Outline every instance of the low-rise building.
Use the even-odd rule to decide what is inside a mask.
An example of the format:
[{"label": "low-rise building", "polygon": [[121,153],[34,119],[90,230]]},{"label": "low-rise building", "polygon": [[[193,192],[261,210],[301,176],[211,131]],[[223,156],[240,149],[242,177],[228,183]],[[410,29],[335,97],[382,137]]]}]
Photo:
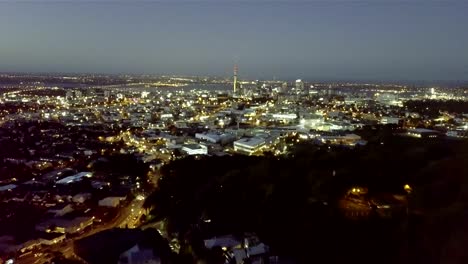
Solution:
[{"label": "low-rise building", "polygon": [[16,186],[18,185],[12,184],[7,184],[9,185],[0,186],[0,192],[6,191],[10,191],[18,187]]},{"label": "low-rise building", "polygon": [[146,248],[137,244],[121,254],[119,258],[118,264],[158,264],[162,263],[160,257],[155,254],[154,255],[154,250],[151,248]]},{"label": "low-rise building", "polygon": [[32,250],[41,246],[42,245],[42,241],[40,239],[36,238],[32,239],[31,239],[23,243],[20,247],[20,252],[24,252]]},{"label": "low-rise building", "polygon": [[446,132],[446,136],[454,138],[468,138],[468,131],[464,130],[451,130]]},{"label": "low-rise building", "polygon": [[125,197],[107,197],[103,199],[101,199],[98,203],[98,205],[104,207],[117,207],[120,203],[121,201],[125,200]]},{"label": "low-rise building", "polygon": [[69,176],[57,181],[56,183],[59,184],[68,184],[81,181],[84,177],[88,178],[92,177],[93,173],[91,172],[80,172],[80,173],[70,176]]},{"label": "low-rise building", "polygon": [[51,245],[59,243],[65,240],[65,234],[61,233],[58,233],[50,232],[48,233],[42,233],[40,236],[39,240],[40,240],[42,244],[50,246]]},{"label": "low-rise building", "polygon": [[241,247],[242,243],[242,240],[237,238],[232,235],[226,235],[224,236],[214,237],[210,239],[204,240],[204,244],[206,248],[211,249],[215,247],[228,248],[232,248]]},{"label": "low-rise building", "polygon": [[407,136],[419,138],[436,138],[441,136],[441,133],[438,131],[429,129],[421,128],[417,128],[415,129],[409,129],[406,134]]},{"label": "low-rise building", "polygon": [[39,224],[35,227],[37,231],[50,232],[64,233],[71,234],[78,232],[89,226],[93,224],[94,217],[77,217],[73,219],[55,218],[50,219]]},{"label": "low-rise building", "polygon": [[250,155],[260,150],[265,147],[265,139],[263,138],[258,137],[255,137],[251,138],[243,138],[234,142],[234,150],[237,152],[246,154]]},{"label": "low-rise building", "polygon": [[265,263],[269,257],[269,253],[270,251],[268,246],[260,242],[259,238],[254,234],[245,234],[241,237],[236,237],[232,235],[221,236],[219,237],[214,237],[210,239],[204,240],[204,244],[207,249],[212,249],[218,247],[222,249],[226,258],[224,263],[234,263],[238,264],[249,263]]},{"label": "low-rise building", "polygon": [[211,143],[216,143],[225,144],[233,142],[235,140],[235,136],[233,134],[227,133],[196,133],[195,136],[195,138],[202,140],[204,140]]},{"label": "low-rise building", "polygon": [[323,136],[317,137],[318,140],[323,143],[335,145],[341,145],[354,146],[358,144],[364,145],[368,142],[363,141],[359,135],[353,134],[345,134],[347,135],[343,135]]},{"label": "low-rise building", "polygon": [[402,119],[401,118],[385,116],[381,118],[380,123],[385,125],[388,124],[393,124],[398,125],[402,123]]},{"label": "low-rise building", "polygon": [[204,155],[208,154],[208,150],[206,146],[199,144],[186,144],[182,145],[182,151],[186,152],[189,155]]},{"label": "low-rise building", "polygon": [[87,200],[91,198],[91,194],[89,193],[80,193],[75,195],[74,195],[72,199],[73,202],[76,203],[82,204],[83,203]]},{"label": "low-rise building", "polygon": [[56,217],[63,216],[66,214],[73,212],[74,210],[71,204],[59,204],[53,207],[48,210],[48,213],[51,213],[55,215]]}]

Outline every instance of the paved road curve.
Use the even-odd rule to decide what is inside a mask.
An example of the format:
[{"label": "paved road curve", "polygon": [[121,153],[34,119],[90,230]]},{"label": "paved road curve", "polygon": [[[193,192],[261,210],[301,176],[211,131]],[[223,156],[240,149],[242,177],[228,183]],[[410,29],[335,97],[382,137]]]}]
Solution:
[{"label": "paved road curve", "polygon": [[44,247],[38,250],[33,250],[32,254],[23,254],[24,256],[17,259],[15,263],[22,264],[43,264],[49,262],[53,256],[46,254],[48,252],[59,252],[69,259],[70,257],[79,258],[74,254],[73,247],[74,241],[89,236],[107,229],[118,227],[123,228],[134,228],[136,227],[141,216],[144,212],[143,206],[143,200],[134,199],[128,206],[121,208],[116,217],[110,222],[99,225],[92,226],[90,230],[81,235],[49,247]]}]

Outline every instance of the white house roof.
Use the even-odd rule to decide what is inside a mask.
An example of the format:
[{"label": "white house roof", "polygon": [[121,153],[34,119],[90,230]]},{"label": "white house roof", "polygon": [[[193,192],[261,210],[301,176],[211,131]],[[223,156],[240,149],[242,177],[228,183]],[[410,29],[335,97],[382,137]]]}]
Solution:
[{"label": "white house roof", "polygon": [[79,181],[83,178],[86,177],[92,177],[93,172],[80,172],[80,173],[70,176],[64,178],[56,182],[58,184],[67,184]]},{"label": "white house roof", "polygon": [[13,184],[7,184],[9,185],[0,186],[0,191],[4,191],[11,190],[17,187],[17,185]]},{"label": "white house roof", "polygon": [[214,247],[228,247],[226,248],[234,247],[241,244],[241,241],[237,239],[233,236],[232,235],[228,235],[228,236],[215,237],[204,241],[205,245],[205,247],[210,249]]}]

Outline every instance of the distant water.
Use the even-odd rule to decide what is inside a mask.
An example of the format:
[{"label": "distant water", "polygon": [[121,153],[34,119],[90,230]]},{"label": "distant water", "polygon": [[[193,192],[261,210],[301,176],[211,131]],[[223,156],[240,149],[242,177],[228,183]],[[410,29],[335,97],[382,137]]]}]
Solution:
[{"label": "distant water", "polygon": [[[153,91],[158,90],[171,90],[178,91],[176,90],[189,91],[195,89],[201,90],[216,91],[228,91],[232,89],[232,84],[206,84],[196,83],[194,84],[190,84],[186,86],[176,87],[150,87],[150,88],[142,86],[133,86],[119,85],[115,85],[115,89],[133,89]],[[43,85],[47,87],[58,87],[68,89],[75,89],[79,88],[84,89],[88,88],[99,87],[99,86],[83,84],[73,83],[44,83]],[[9,87],[22,86],[14,83],[0,83],[0,87]]]},{"label": "distant water", "polygon": [[177,88],[170,87],[156,88],[159,89],[171,89],[176,90],[189,91],[195,89],[199,90],[218,91],[227,91],[232,89],[232,85],[228,84],[189,84],[189,85],[181,87],[175,87]]},{"label": "distant water", "polygon": [[123,85],[115,89],[124,89],[143,90],[151,92],[152,91],[158,91],[156,90],[165,91],[185,91],[187,92],[195,89],[199,90],[218,91],[224,91],[222,92],[228,91],[232,89],[232,85],[228,84],[202,84],[196,83],[198,84],[190,84],[186,86],[176,87],[155,87],[135,86],[131,86],[127,87]]},{"label": "distant water", "polygon": [[[73,83],[44,83],[38,86],[52,87],[56,87],[69,89],[82,88],[86,88],[91,87],[90,85]],[[26,83],[21,84],[17,82],[2,82],[4,83],[0,83],[0,88],[8,87],[9,88],[13,88],[24,87],[30,85],[36,85],[37,87],[37,84],[24,82]]]}]

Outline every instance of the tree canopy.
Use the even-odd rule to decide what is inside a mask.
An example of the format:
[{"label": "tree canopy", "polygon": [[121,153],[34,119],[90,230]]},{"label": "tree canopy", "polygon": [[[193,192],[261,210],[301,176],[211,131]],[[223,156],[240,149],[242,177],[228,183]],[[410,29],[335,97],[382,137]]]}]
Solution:
[{"label": "tree canopy", "polygon": [[[385,220],[372,218],[357,222],[343,218],[336,210],[337,201],[353,186],[366,186],[371,194],[385,193],[404,194],[404,184],[410,184],[415,190],[411,197],[412,210],[432,211],[436,208],[449,208],[458,202],[466,191],[467,175],[465,165],[468,161],[468,142],[439,139],[424,141],[387,135],[384,144],[371,144],[353,149],[342,147],[317,146],[308,143],[300,144],[286,157],[277,157],[270,155],[259,157],[234,156],[194,158],[189,157],[171,162],[162,168],[158,189],[146,199],[145,205],[157,219],[167,219],[169,232],[183,236],[195,228],[203,230],[204,234],[219,234],[254,231],[277,252],[295,257],[303,263],[321,259],[328,263],[339,263],[350,260],[368,263],[399,263],[402,250],[416,250],[400,245],[408,245],[408,229],[415,229],[415,241],[420,238],[421,231],[409,224],[406,218]],[[431,221],[429,212],[425,221]]]}]

